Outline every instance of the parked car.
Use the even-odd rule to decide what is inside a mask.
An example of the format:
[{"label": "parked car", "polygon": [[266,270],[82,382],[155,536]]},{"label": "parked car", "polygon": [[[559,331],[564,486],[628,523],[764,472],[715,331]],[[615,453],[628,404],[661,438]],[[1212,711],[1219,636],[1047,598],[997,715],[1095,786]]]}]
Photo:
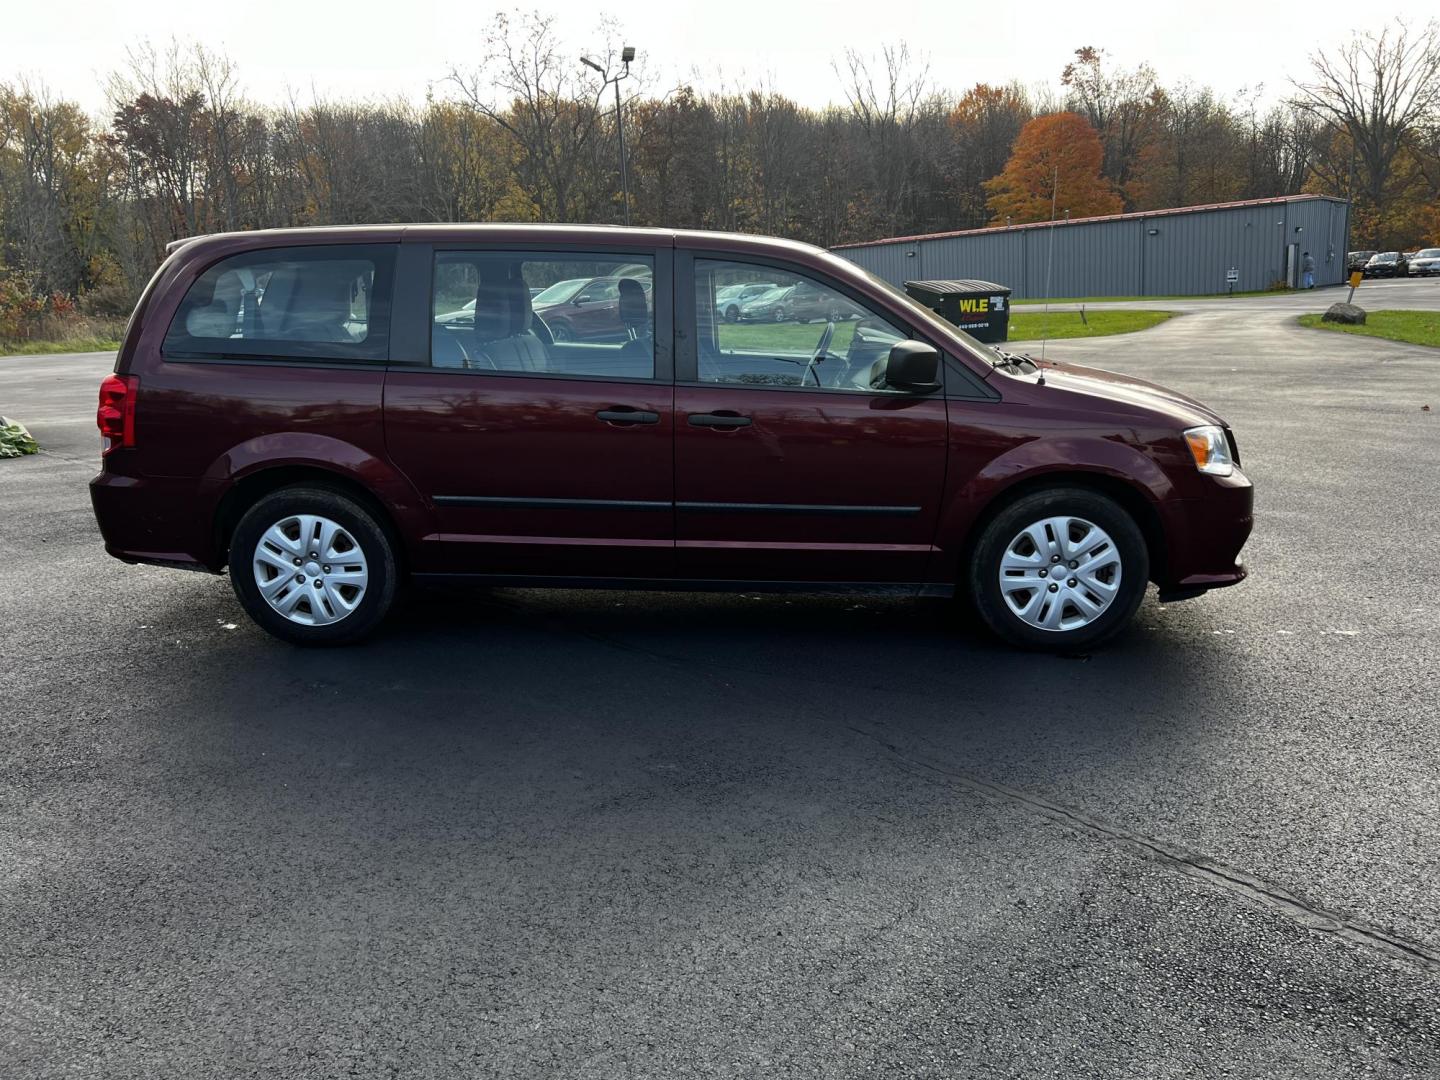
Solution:
[{"label": "parked car", "polygon": [[1370,260],[1378,252],[1368,251],[1353,251],[1348,253],[1347,258],[1347,273],[1359,270],[1363,271]]},{"label": "parked car", "polygon": [[[473,325],[476,302],[473,298],[457,309],[443,314],[435,315],[435,322],[456,325]],[[532,297],[537,290],[531,290]]]},{"label": "parked car", "polygon": [[789,296],[789,286],[775,286],[751,298],[741,305],[737,317],[740,322],[783,322],[788,320],[789,315],[783,301]]},{"label": "parked car", "polygon": [[[432,225],[260,231],[203,237],[176,244],[143,293],[99,400],[102,466],[90,489],[106,551],[121,560],[228,574],[240,604],[263,629],[292,643],[320,645],[356,641],[380,625],[402,582],[856,592],[967,597],[996,634],[1022,647],[1072,650],[1102,642],[1127,624],[1152,580],[1167,601],[1242,581],[1239,553],[1252,527],[1252,495],[1231,430],[1214,411],[1187,396],[1117,373],[1000,352],[978,342],[862,269],[820,248],[781,240],[684,231],[543,226]],[[855,322],[734,328],[708,318],[717,288],[759,268],[821,296],[815,310],[858,312]],[[557,311],[597,282],[616,282],[619,340],[564,340],[537,320],[526,281],[581,282],[545,310]],[[228,289],[264,277],[268,284],[252,315],[235,327]],[[475,290],[469,321],[448,319],[464,287]],[[651,269],[648,295],[638,275],[617,275],[626,263]]]},{"label": "parked car", "polygon": [[[559,281],[529,299],[534,315],[542,321],[557,342],[624,340],[625,328],[619,315],[619,290],[624,277],[615,276],[603,278],[582,278]],[[648,279],[630,278],[647,291],[650,284]]]},{"label": "parked car", "polygon": [[845,298],[815,287],[813,283],[800,281],[792,284],[779,286],[740,305],[738,320],[744,322],[809,322],[818,320],[845,321],[859,317],[861,311]]},{"label": "parked car", "polygon": [[1407,264],[1401,252],[1378,252],[1368,261],[1364,269],[1364,276],[1373,278],[1404,276],[1407,272]]},{"label": "parked car", "polygon": [[716,291],[716,315],[728,322],[739,321],[740,309],[743,304],[775,289],[774,283],[764,282],[751,282],[726,286]]},{"label": "parked car", "polygon": [[1427,276],[1440,274],[1440,248],[1425,248],[1416,252],[1413,258],[1408,261],[1408,275],[1413,276]]}]

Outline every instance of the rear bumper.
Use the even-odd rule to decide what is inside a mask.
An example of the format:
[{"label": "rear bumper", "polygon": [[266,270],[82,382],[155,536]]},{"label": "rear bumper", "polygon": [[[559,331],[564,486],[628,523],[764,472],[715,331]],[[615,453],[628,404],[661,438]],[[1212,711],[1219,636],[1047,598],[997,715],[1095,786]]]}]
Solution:
[{"label": "rear bumper", "polygon": [[196,479],[130,477],[107,471],[96,476],[89,484],[92,506],[107,552],[124,562],[147,563],[212,572],[220,570],[214,539],[203,524],[212,520],[213,502]]},{"label": "rear bumper", "polygon": [[1167,530],[1167,558],[1165,572],[1156,576],[1162,600],[1185,599],[1213,589],[1237,584],[1246,578],[1247,570],[1239,560],[1239,555],[1253,528],[1253,487],[1244,473],[1238,469],[1229,477],[1205,478],[1214,482],[1214,488],[1203,498],[1178,500],[1169,507]]}]

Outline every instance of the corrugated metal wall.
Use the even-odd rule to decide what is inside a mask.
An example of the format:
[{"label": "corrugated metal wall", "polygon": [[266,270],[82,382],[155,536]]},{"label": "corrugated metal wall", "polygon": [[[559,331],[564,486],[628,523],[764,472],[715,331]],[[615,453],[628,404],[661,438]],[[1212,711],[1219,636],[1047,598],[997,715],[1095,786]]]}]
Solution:
[{"label": "corrugated metal wall", "polygon": [[[837,253],[896,285],[908,280],[978,278],[1009,286],[1017,299],[1046,296],[1047,251],[1054,242],[1049,293],[1051,297],[1202,295],[1227,291],[1226,272],[1233,267],[1238,273],[1235,291],[1262,290],[1284,277],[1293,265],[1297,286],[1301,252],[1308,250],[1316,261],[1316,285],[1339,283],[1344,277],[1348,203],[1324,196],[1304,196],[1275,202],[1179,212],[1159,211],[1107,220],[1059,223],[1054,227],[998,229],[964,235],[927,237],[837,249]],[[1287,245],[1296,245],[1294,264],[1287,260]]]}]

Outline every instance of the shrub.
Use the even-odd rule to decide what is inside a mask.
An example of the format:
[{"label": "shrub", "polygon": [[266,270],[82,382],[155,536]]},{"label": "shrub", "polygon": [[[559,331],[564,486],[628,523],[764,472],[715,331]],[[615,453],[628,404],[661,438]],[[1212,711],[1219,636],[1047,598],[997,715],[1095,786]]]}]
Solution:
[{"label": "shrub", "polygon": [[128,317],[134,305],[135,298],[129,288],[123,282],[114,281],[103,283],[81,293],[78,299],[78,306],[81,313],[87,316],[124,319]]},{"label": "shrub", "polygon": [[22,339],[28,336],[30,329],[41,314],[45,311],[47,303],[45,298],[34,295],[30,275],[18,272],[11,272],[0,277],[0,338]]},{"label": "shrub", "polygon": [[28,351],[23,347],[36,342],[86,342],[85,350],[105,346],[95,344],[118,340],[129,312],[128,298],[123,301],[125,305],[118,315],[98,311],[82,313],[82,306],[70,295],[57,291],[44,295],[37,294],[30,276],[20,272],[0,273],[0,353],[13,348]]}]

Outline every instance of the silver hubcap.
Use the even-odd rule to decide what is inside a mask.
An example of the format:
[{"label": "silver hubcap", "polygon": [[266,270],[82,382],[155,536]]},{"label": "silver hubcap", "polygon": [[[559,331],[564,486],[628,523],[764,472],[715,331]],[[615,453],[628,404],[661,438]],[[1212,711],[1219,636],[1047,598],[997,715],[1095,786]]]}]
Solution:
[{"label": "silver hubcap", "polygon": [[256,586],[271,607],[292,622],[309,626],[330,625],[350,615],[360,605],[368,585],[368,568],[363,551],[348,531],[328,518],[312,515],[291,515],[270,526],[258,541],[252,562]]},{"label": "silver hubcap", "polygon": [[1106,612],[1118,593],[1121,580],[1121,560],[1115,543],[1101,527],[1078,517],[1060,516],[1036,521],[1014,537],[1005,550],[999,574],[1000,591],[1012,613],[1029,625],[1047,631],[1073,631],[1089,624]]}]

